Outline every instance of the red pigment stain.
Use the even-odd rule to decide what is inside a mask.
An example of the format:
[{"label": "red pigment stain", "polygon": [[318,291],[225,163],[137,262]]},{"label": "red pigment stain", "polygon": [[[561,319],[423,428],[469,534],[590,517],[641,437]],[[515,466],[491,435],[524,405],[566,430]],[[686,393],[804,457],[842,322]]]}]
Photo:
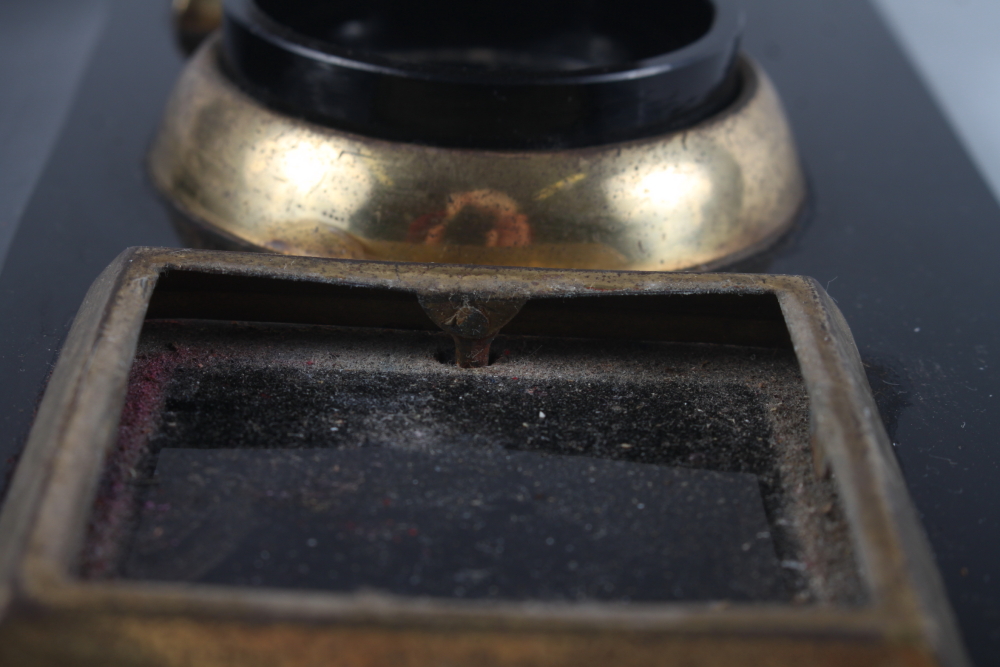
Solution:
[{"label": "red pigment stain", "polygon": [[[133,518],[136,510],[135,497],[138,488],[132,482],[142,477],[145,472],[142,467],[149,453],[149,439],[158,426],[165,398],[164,389],[177,367],[188,364],[202,366],[194,360],[201,355],[191,350],[172,346],[171,350],[155,354],[137,355],[131,369],[125,403],[119,423],[117,444],[106,457],[103,475],[88,526],[88,533],[81,559],[81,573],[85,578],[98,579],[113,576],[121,555],[121,533]],[[164,511],[170,510],[169,504],[150,506],[146,509]]]}]

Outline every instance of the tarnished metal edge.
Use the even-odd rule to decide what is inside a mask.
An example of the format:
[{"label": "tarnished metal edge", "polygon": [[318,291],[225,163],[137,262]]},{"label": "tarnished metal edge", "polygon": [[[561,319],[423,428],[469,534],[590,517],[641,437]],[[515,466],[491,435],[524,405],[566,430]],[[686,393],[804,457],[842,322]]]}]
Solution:
[{"label": "tarnished metal edge", "polygon": [[[127,250],[116,258],[98,277],[87,293],[74,321],[49,382],[45,397],[40,406],[33,427],[0,516],[0,534],[6,538],[0,542],[0,591],[8,599],[17,581],[17,560],[23,556],[24,539],[38,527],[33,522],[46,486],[51,484],[55,457],[63,441],[67,420],[79,406],[81,385],[89,367],[88,360],[108,326],[113,303],[125,296],[130,264],[137,253],[133,250]],[[131,321],[122,322],[121,328],[130,332],[133,342],[139,338],[134,315]],[[137,271],[148,281],[148,269],[140,263]],[[137,296],[147,301],[150,289]],[[144,316],[144,306],[137,318]],[[5,608],[0,607],[0,617]]]},{"label": "tarnished metal edge", "polygon": [[[914,606],[921,610],[916,615],[924,635],[943,665],[958,666],[969,664],[941,577],[935,566],[931,548],[912,505],[889,438],[882,426],[853,336],[840,310],[815,279],[801,278],[803,288],[795,299],[790,293],[778,294],[810,398],[814,446],[823,448],[817,457],[828,460],[831,472],[835,474],[864,573],[875,599],[882,601],[887,621],[913,615]],[[903,639],[912,639],[913,630],[909,620],[893,629]],[[822,319],[804,317],[806,308],[822,315]],[[851,441],[864,441],[866,448],[851,447]],[[874,504],[883,510],[877,513],[869,511]]]},{"label": "tarnished metal edge", "polygon": [[[927,642],[945,666],[968,664],[932,559],[874,407],[852,338],[840,313],[814,280],[783,276],[665,274],[394,264],[184,250],[132,249],[122,254],[100,277],[86,298],[60,358],[34,427],[0,522],[0,581],[5,595],[66,609],[102,604],[111,612],[245,615],[255,610],[273,617],[364,623],[467,623],[526,627],[615,627],[675,632],[739,632],[868,636],[881,635],[907,644]],[[281,277],[303,281],[391,287],[425,295],[459,289],[520,298],[593,294],[775,293],[779,298],[810,394],[818,441],[837,477],[872,594],[872,606],[855,610],[795,609],[764,605],[653,605],[623,609],[610,605],[577,606],[518,603],[477,609],[475,604],[434,601],[405,601],[387,596],[346,596],[216,588],[74,582],[67,573],[78,547],[104,450],[111,445],[139,330],[157,275],[172,268],[224,274]],[[832,409],[851,418],[844,431],[822,416]],[[28,552],[15,550],[26,536]],[[61,414],[74,421],[56,421]]]}]

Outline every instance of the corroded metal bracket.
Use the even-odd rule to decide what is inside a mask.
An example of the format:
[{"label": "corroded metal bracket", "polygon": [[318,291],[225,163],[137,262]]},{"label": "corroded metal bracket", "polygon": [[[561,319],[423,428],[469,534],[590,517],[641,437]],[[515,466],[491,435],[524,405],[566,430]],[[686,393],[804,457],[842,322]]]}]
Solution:
[{"label": "corroded metal bracket", "polygon": [[[968,664],[935,565],[876,410],[848,325],[816,281],[798,277],[597,272],[414,265],[151,248],[127,250],[99,277],[85,299],[55,368],[0,519],[0,663],[24,665],[98,664],[102,665],[267,664],[439,665],[939,665],[958,667]],[[363,592],[342,593],[125,581],[92,581],[80,577],[77,565],[100,475],[116,435],[140,331],[147,317],[325,324],[378,329],[434,330],[425,309],[441,327],[469,342],[467,361],[482,362],[486,340],[506,320],[505,334],[733,344],[793,348],[807,392],[814,445],[828,466],[844,511],[866,595],[857,605],[757,603],[666,603],[630,604],[527,602],[480,603],[454,599],[420,599]]]},{"label": "corroded metal bracket", "polygon": [[466,294],[452,295],[421,295],[418,301],[433,322],[453,337],[456,347],[455,362],[459,367],[473,368],[486,366],[489,362],[491,343],[501,328],[519,312],[525,303],[525,299],[488,299]]}]

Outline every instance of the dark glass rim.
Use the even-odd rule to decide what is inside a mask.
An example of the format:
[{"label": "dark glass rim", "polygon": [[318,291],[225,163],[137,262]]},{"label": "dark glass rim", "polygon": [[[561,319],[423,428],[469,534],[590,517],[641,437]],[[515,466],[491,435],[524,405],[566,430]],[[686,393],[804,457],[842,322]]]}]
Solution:
[{"label": "dark glass rim", "polygon": [[566,148],[627,140],[684,128],[716,112],[733,99],[739,88],[736,61],[744,14],[737,0],[686,0],[711,9],[710,23],[700,36],[669,52],[633,60],[569,69],[484,69],[393,58],[378,49],[353,48],[307,35],[270,17],[254,0],[226,0],[223,53],[226,69],[249,93],[282,111],[345,130],[380,138],[455,147],[506,149]]}]

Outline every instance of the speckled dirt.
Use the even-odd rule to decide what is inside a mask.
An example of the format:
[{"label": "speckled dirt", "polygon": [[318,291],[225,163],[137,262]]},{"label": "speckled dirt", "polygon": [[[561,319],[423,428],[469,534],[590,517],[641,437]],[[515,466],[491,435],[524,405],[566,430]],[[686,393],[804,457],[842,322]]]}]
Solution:
[{"label": "speckled dirt", "polygon": [[[747,553],[746,569],[761,586],[741,585],[742,595],[709,588],[702,597],[744,599],[789,599],[797,602],[854,603],[863,599],[844,520],[830,480],[816,479],[808,443],[808,403],[792,351],[703,345],[501,337],[494,343],[494,363],[485,369],[461,370],[440,361],[449,357],[450,339],[440,334],[275,325],[155,321],[146,323],[133,371],[117,449],[109,458],[82,559],[82,574],[94,578],[144,575],[139,553],[167,553],[181,543],[160,518],[172,511],[157,494],[156,459],[162,449],[269,450],[400,451],[399,457],[452,457],[482,450],[479,466],[497,452],[523,452],[558,459],[566,455],[646,466],[702,470],[755,476],[766,515],[766,551]],[[602,597],[598,589],[575,586],[546,597]],[[752,526],[749,516],[713,518],[721,526]],[[228,583],[270,583],[259,571]],[[558,502],[584,504],[583,490]],[[392,588],[370,571],[367,584]],[[718,496],[718,483],[703,480],[701,486]],[[341,589],[341,584],[306,584],[299,585]],[[449,594],[443,588],[418,594]],[[700,540],[720,540],[704,532]]]}]

